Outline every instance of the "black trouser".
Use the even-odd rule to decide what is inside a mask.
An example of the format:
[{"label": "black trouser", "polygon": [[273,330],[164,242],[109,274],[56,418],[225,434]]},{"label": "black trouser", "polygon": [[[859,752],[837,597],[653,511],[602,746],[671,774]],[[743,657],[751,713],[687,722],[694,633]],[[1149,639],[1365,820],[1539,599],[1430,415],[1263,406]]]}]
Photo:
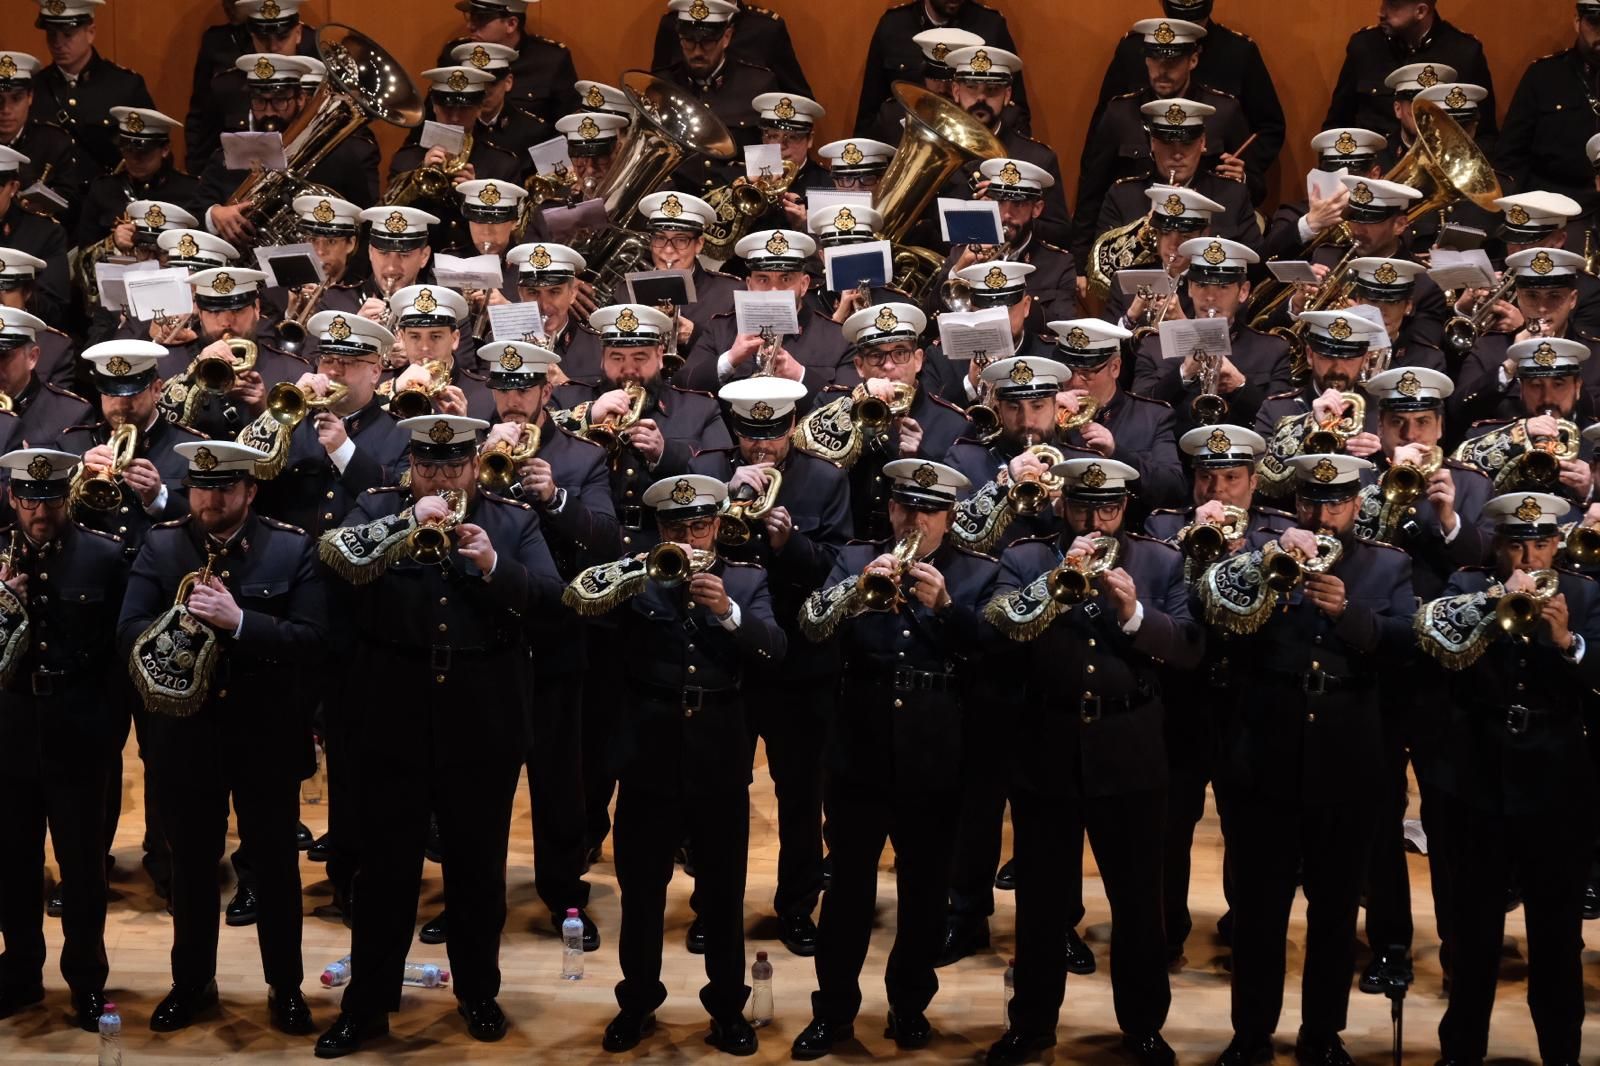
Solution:
[{"label": "black trouser", "polygon": [[902,1016],[924,1011],[938,989],[935,964],[942,948],[954,840],[951,830],[962,804],[959,783],[939,792],[867,784],[835,775],[826,782],[825,798],[830,828],[832,879],[822,901],[815,966],[819,985],[811,1000],[815,1019],[840,1024],[852,1022],[861,1006],[860,976],[870,942],[876,912],[878,865],[886,840],[894,845],[897,895],[895,940],[886,965],[885,982],[889,1007]]},{"label": "black trouser", "polygon": [[1046,796],[1017,787],[1011,795],[1017,889],[1017,945],[1014,998],[1009,1009],[1012,1028],[1030,1034],[1054,1032],[1066,984],[1066,934],[1076,920],[1062,900],[1062,890],[1082,885],[1082,838],[1086,832],[1106,890],[1112,917],[1111,971],[1114,1009],[1119,1027],[1130,1035],[1141,1036],[1159,1031],[1167,1018],[1170,996],[1162,921],[1161,843],[1166,801],[1162,788],[1099,798],[1066,794]]},{"label": "black trouser", "polygon": [[950,884],[950,912],[957,918],[973,920],[988,917],[994,913],[994,880],[1000,861],[1007,794],[1005,764],[984,750],[978,757],[968,759],[963,769],[961,807],[957,825]]},{"label": "black trouser", "polygon": [[[129,686],[126,697],[133,702],[131,720],[139,757],[145,768],[142,785],[143,801],[143,833],[141,843],[144,866],[154,880],[161,884],[169,884],[172,876],[172,864],[170,850],[161,819],[159,798],[150,769],[148,714]],[[108,782],[106,839],[108,855],[120,820],[123,770],[122,752],[126,739],[126,731],[107,767]]]},{"label": "black trouser", "polygon": [[105,760],[112,746],[106,739],[62,730],[54,720],[67,713],[54,701],[7,693],[0,707],[0,757],[7,797],[0,814],[0,928],[4,928],[5,950],[0,956],[0,989],[31,990],[41,985],[46,953],[41,873],[47,825],[61,876],[63,898],[61,972],[73,992],[101,991],[109,971],[103,936],[106,916],[105,828],[106,788]]},{"label": "black trouser", "polygon": [[1197,759],[1192,751],[1180,753],[1169,746],[1169,777],[1163,838],[1163,909],[1165,934],[1169,956],[1181,953],[1193,926],[1188,901],[1191,879],[1192,855],[1195,827],[1204,815],[1207,784],[1209,780],[1209,759]]},{"label": "black trouser", "polygon": [[566,909],[587,907],[590,886],[582,879],[585,848],[584,794],[582,773],[584,676],[580,673],[547,674],[541,674],[532,722],[533,740],[527,759],[534,852],[535,883],[538,894],[553,916],[564,919]]},{"label": "black trouser", "polygon": [[259,900],[257,934],[266,983],[273,988],[298,988],[302,979],[301,938],[302,925],[301,886],[296,832],[299,807],[300,756],[283,743],[251,745],[240,724],[224,728],[218,721],[223,713],[264,714],[268,711],[225,710],[209,705],[188,719],[152,714],[149,723],[151,765],[172,857],[172,903],[174,915],[173,977],[176,988],[195,990],[215,978],[220,904],[215,871],[226,847],[229,801],[231,796],[242,846],[249,846]]},{"label": "black trouser", "polygon": [[667,888],[674,871],[674,854],[686,838],[696,841],[696,896],[705,936],[704,966],[708,983],[700,990],[700,1000],[711,1018],[728,1022],[739,1017],[749,991],[745,981],[743,903],[746,875],[749,820],[748,785],[707,786],[692,794],[666,792],[632,784],[625,775],[619,782],[615,829],[615,864],[621,899],[619,958],[623,977],[614,990],[620,1009],[641,1016],[657,1009],[668,993],[660,979]]},{"label": "black trouser", "polygon": [[581,733],[581,770],[585,809],[585,850],[600,847],[611,829],[609,808],[617,783],[610,747],[612,731],[616,726],[620,685],[613,663],[591,663],[583,688],[583,723]]},{"label": "black trouser", "polygon": [[1451,874],[1451,982],[1448,1005],[1438,1029],[1443,1059],[1480,1063],[1485,1057],[1504,932],[1506,892],[1513,872],[1520,883],[1527,931],[1528,979],[1526,996],[1544,1063],[1569,1063],[1578,1061],[1585,1009],[1582,961],[1582,905],[1595,819],[1586,803],[1578,801],[1537,813],[1511,816],[1483,812],[1450,795],[1431,789],[1432,821],[1430,848]]},{"label": "black trouser", "polygon": [[[744,699],[749,712],[752,761],[757,734],[765,740],[768,766],[776,797],[779,849],[774,908],[779,917],[809,916],[816,907],[823,881],[822,798],[822,752],[834,690],[825,678],[808,683],[798,680],[773,686],[751,685]],[[695,839],[697,869],[700,842]]]},{"label": "black trouser", "polygon": [[1299,877],[1307,900],[1306,937],[1302,975],[1302,1030],[1319,1039],[1344,1030],[1355,958],[1356,920],[1366,859],[1377,817],[1370,785],[1313,803],[1294,796],[1268,795],[1222,796],[1221,811],[1232,874],[1233,955],[1232,1022],[1235,1035],[1249,1040],[1270,1038],[1281,1016],[1289,919]]},{"label": "black trouser", "polygon": [[327,771],[327,847],[330,853],[326,863],[326,875],[337,893],[349,903],[360,856],[361,835],[359,829],[360,796],[359,749],[356,739],[358,720],[361,710],[357,701],[367,698],[356,693],[350,698],[331,698],[325,701],[323,711],[323,740]]}]

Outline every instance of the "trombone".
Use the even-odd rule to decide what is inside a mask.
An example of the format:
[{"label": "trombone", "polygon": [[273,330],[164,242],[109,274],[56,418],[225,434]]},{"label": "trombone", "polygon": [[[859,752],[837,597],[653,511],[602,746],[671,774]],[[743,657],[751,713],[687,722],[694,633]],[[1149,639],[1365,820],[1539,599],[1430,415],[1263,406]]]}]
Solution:
[{"label": "trombone", "polygon": [[1096,578],[1116,565],[1120,552],[1120,545],[1114,537],[1097,534],[1090,537],[1092,545],[1089,554],[1069,551],[1061,563],[1046,577],[1046,588],[1052,600],[1063,606],[1074,606],[1098,595],[1093,583]]},{"label": "trombone", "polygon": [[1498,288],[1480,298],[1468,315],[1457,315],[1448,320],[1444,328],[1442,346],[1446,352],[1463,359],[1476,345],[1493,318],[1495,305],[1508,297],[1515,286],[1516,276],[1514,271],[1506,270]]},{"label": "trombone", "polygon": [[477,479],[480,488],[503,495],[516,483],[516,472],[518,467],[535,456],[541,443],[541,430],[537,424],[527,423],[522,426],[520,436],[516,442],[498,441],[483,450],[478,456]]},{"label": "trombone", "polygon": [[865,572],[856,581],[856,592],[863,607],[868,611],[891,612],[898,610],[905,600],[902,584],[911,566],[919,556],[924,534],[919,530],[914,530],[898,542],[892,552],[893,561],[890,574]]},{"label": "trombone", "polygon": [[769,513],[775,505],[782,486],[782,474],[774,467],[766,470],[768,480],[761,492],[754,492],[747,486],[741,486],[738,498],[731,495],[724,501],[718,535],[719,543],[732,547],[740,546],[749,542],[753,535],[753,522]]},{"label": "trombone", "polygon": [[123,502],[122,484],[117,480],[136,456],[139,439],[138,427],[131,423],[123,423],[116,426],[107,443],[112,452],[112,461],[110,467],[101,472],[91,473],[87,464],[81,464],[70,488],[70,499],[73,505],[81,504],[95,510],[106,512],[115,511]]},{"label": "trombone", "polygon": [[441,518],[421,523],[406,536],[405,550],[412,560],[423,565],[430,565],[444,562],[452,548],[451,532],[464,521],[467,498],[466,492],[458,490],[447,490],[441,495],[451,507],[450,512]]}]

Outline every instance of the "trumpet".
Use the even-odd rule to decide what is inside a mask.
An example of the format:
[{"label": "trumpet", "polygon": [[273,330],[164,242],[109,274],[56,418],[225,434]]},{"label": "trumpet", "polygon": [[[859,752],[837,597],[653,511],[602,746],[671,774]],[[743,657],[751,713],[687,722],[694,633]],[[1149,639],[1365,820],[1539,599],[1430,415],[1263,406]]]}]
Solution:
[{"label": "trumpet", "polygon": [[1583,568],[1600,564],[1600,528],[1580,523],[1574,524],[1564,540],[1564,550],[1570,562]]},{"label": "trumpet", "polygon": [[679,351],[679,333],[681,322],[681,311],[677,304],[667,301],[662,301],[656,307],[671,318],[671,329],[664,344],[662,358],[662,371],[665,376],[670,376],[682,368],[686,361]]},{"label": "trumpet", "polygon": [[450,382],[450,373],[443,361],[430,359],[421,364],[429,372],[429,380],[425,385],[408,387],[396,390],[391,384],[391,398],[388,406],[391,413],[398,419],[424,416],[433,412],[435,399]]},{"label": "trumpet", "polygon": [[782,483],[782,473],[774,467],[766,471],[768,478],[764,489],[757,493],[742,485],[738,499],[731,495],[724,502],[718,534],[718,542],[731,547],[746,544],[753,535],[752,523],[768,514],[776,504]]},{"label": "trumpet", "polygon": [[[978,401],[964,409],[965,415],[974,428],[974,433],[978,440],[985,442],[992,440],[1000,433],[1002,427],[996,410],[992,403],[994,384],[982,378],[980,373],[977,385]],[[978,364],[976,355],[973,363]]]},{"label": "trumpet", "polygon": [[139,439],[138,427],[131,423],[123,423],[116,426],[107,442],[113,456],[111,465],[106,471],[90,474],[87,464],[81,465],[70,488],[70,500],[74,505],[81,504],[95,510],[107,512],[116,510],[123,502],[123,493],[118,478],[136,456]]},{"label": "trumpet", "polygon": [[649,579],[664,588],[675,588],[685,583],[695,574],[708,569],[717,557],[713,552],[697,549],[688,551],[674,542],[662,542],[651,549],[646,558],[646,573]]},{"label": "trumpet", "polygon": [[1069,552],[1060,564],[1048,575],[1046,586],[1048,593],[1055,602],[1064,606],[1074,606],[1098,595],[1093,586],[1094,579],[1116,565],[1120,552],[1119,542],[1113,537],[1097,534],[1090,537],[1092,548],[1088,554]]},{"label": "trumpet", "polygon": [[408,535],[405,542],[407,554],[416,562],[427,566],[444,562],[452,547],[451,532],[464,520],[467,499],[466,492],[458,490],[446,490],[442,495],[451,508],[450,512],[441,518],[419,524]]},{"label": "trumpet", "polygon": [[622,432],[640,421],[648,394],[646,389],[636,382],[628,381],[623,387],[630,400],[630,408],[621,415],[605,419],[601,422],[587,425],[580,431],[580,435],[605,447],[608,452],[614,453],[621,448]]},{"label": "trumpet", "polygon": [[1435,446],[1420,466],[1409,463],[1394,464],[1385,472],[1380,480],[1380,489],[1385,504],[1394,507],[1407,507],[1422,495],[1429,477],[1439,469],[1443,461],[1442,449]]},{"label": "trumpet", "polygon": [[857,386],[852,396],[852,420],[869,430],[880,433],[887,432],[894,418],[903,417],[908,413],[915,398],[915,385],[899,382],[891,382],[892,396],[889,401],[885,401],[870,392],[865,383]]},{"label": "trumpet", "polygon": [[1542,616],[1543,607],[1559,590],[1559,579],[1556,570],[1543,569],[1529,572],[1535,583],[1533,592],[1507,592],[1500,596],[1496,604],[1494,614],[1496,623],[1507,635],[1525,640],[1532,634]]},{"label": "trumpet", "polygon": [[399,278],[386,278],[378,282],[379,296],[384,305],[376,322],[386,329],[393,329],[394,311],[390,302],[393,294],[399,286]]},{"label": "trumpet", "polygon": [[1296,549],[1284,549],[1276,539],[1263,547],[1262,562],[1267,586],[1277,592],[1286,593],[1303,583],[1307,573],[1325,573],[1337,563],[1342,554],[1342,546],[1336,538],[1320,530],[1316,535],[1318,554],[1309,559]]},{"label": "trumpet", "polygon": [[1246,530],[1249,516],[1247,509],[1225,505],[1222,521],[1196,522],[1181,529],[1175,538],[1181,551],[1191,562],[1204,566],[1225,555],[1229,541],[1243,535]]},{"label": "trumpet", "polygon": [[774,372],[772,365],[779,347],[779,343],[775,334],[770,327],[763,327],[760,334],[761,342],[754,356],[754,369],[751,376],[772,376]]},{"label": "trumpet", "polygon": [[905,600],[905,594],[901,586],[907,572],[919,556],[923,538],[921,530],[914,530],[898,542],[892,552],[893,561],[890,574],[864,573],[857,579],[856,592],[865,610],[879,612],[892,612],[897,610]]},{"label": "trumpet", "polygon": [[1318,422],[1316,428],[1309,431],[1302,442],[1302,454],[1334,453],[1342,451],[1348,438],[1362,431],[1365,425],[1365,396],[1355,392],[1344,392],[1340,394],[1345,402],[1345,413]]},{"label": "trumpet", "polygon": [[517,467],[535,457],[541,442],[541,430],[537,424],[527,423],[522,426],[520,436],[516,442],[498,441],[483,450],[478,457],[477,480],[480,488],[503,495],[508,492],[516,482]]},{"label": "trumpet", "polygon": [[273,419],[285,427],[291,429],[298,425],[311,411],[331,408],[348,394],[348,387],[342,383],[331,382],[326,395],[318,396],[290,382],[280,382],[273,386],[267,395],[267,410]]},{"label": "trumpet", "polygon": [[[1200,394],[1191,402],[1191,412],[1197,423],[1203,426],[1218,423],[1227,415],[1229,408],[1227,401],[1220,395],[1220,380],[1222,357],[1203,349],[1197,349],[1194,354],[1199,366],[1199,380]],[[1207,308],[1207,318],[1216,317],[1216,308]]]},{"label": "trumpet", "polygon": [[306,323],[319,307],[327,286],[326,281],[309,288],[302,286],[293,291],[289,297],[284,318],[278,325],[278,333],[281,347],[292,354],[300,355],[307,337]]},{"label": "trumpet", "polygon": [[1032,443],[1031,434],[1024,449],[1039,459],[1046,466],[1046,472],[1042,474],[1030,470],[1008,488],[1007,498],[1010,505],[1018,514],[1029,516],[1037,515],[1047,508],[1051,499],[1061,491],[1062,479],[1049,473],[1049,468],[1064,461],[1064,454],[1053,445]]},{"label": "trumpet", "polygon": [[197,358],[193,367],[193,375],[196,383],[205,390],[217,393],[225,393],[235,387],[239,375],[255,367],[259,349],[254,341],[234,336],[226,331],[223,336],[232,356],[232,360],[214,356]]},{"label": "trumpet", "polygon": [[1508,297],[1515,286],[1516,274],[1508,270],[1495,290],[1481,298],[1468,315],[1457,315],[1448,320],[1445,326],[1441,345],[1446,353],[1463,359],[1476,345],[1493,318],[1495,305]]}]

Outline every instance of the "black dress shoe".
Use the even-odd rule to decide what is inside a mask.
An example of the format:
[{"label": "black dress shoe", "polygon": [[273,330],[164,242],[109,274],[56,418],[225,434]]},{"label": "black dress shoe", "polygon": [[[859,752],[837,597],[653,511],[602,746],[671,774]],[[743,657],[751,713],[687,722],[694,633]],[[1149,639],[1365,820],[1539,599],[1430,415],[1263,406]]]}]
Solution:
[{"label": "black dress shoe", "polygon": [[0,1018],[6,1018],[43,1001],[45,994],[42,985],[23,989],[11,988],[0,989]]},{"label": "black dress shoe", "polygon": [[1016,1066],[1027,1061],[1038,1053],[1055,1046],[1057,1042],[1054,1033],[1031,1035],[1009,1028],[998,1041],[988,1049],[985,1058],[986,1066]]},{"label": "black dress shoe", "polygon": [[48,916],[54,918],[60,918],[64,908],[62,886],[58,881],[54,886],[47,900],[45,910]]},{"label": "black dress shoe", "polygon": [[1274,1054],[1269,1037],[1249,1038],[1236,1035],[1215,1062],[1215,1066],[1259,1066],[1272,1060]]},{"label": "black dress shoe", "polygon": [[1294,1051],[1296,1061],[1303,1066],[1353,1066],[1353,1061],[1336,1034],[1330,1034],[1325,1036],[1309,1035],[1302,1031],[1297,1040]]},{"label": "black dress shoe", "polygon": [[457,1012],[466,1020],[468,1034],[480,1042],[494,1042],[503,1038],[507,1032],[508,1024],[506,1017],[495,999],[489,998],[470,1003],[458,1002]]},{"label": "black dress shoe", "polygon": [[1362,993],[1385,995],[1395,991],[1400,991],[1411,986],[1414,976],[1408,953],[1405,949],[1396,947],[1379,953],[1370,960],[1360,977],[1359,988]]},{"label": "black dress shoe", "polygon": [[814,1060],[829,1055],[836,1044],[851,1040],[854,1036],[853,1023],[837,1024],[814,1018],[811,1022],[794,1040],[791,1047],[791,1058],[798,1060]]},{"label": "black dress shoe", "polygon": [[240,927],[256,924],[258,913],[258,901],[252,887],[241,884],[227,905],[225,913],[225,923],[231,927]]},{"label": "black dress shoe", "polygon": [[364,1041],[385,1036],[389,1033],[389,1023],[387,1013],[380,1013],[364,1020],[350,1012],[341,1012],[332,1027],[317,1040],[314,1053],[317,1058],[337,1058],[359,1051]]},{"label": "black dress shoe", "polygon": [[431,945],[445,944],[447,940],[448,930],[447,911],[441,911],[437,916],[425,924],[419,932],[418,938],[421,943]]},{"label": "black dress shoe", "polygon": [[1014,891],[1016,886],[1015,877],[1015,859],[1008,859],[999,869],[994,878],[994,888],[1004,891]]},{"label": "black dress shoe", "polygon": [[[585,953],[597,951],[601,944],[601,938],[597,927],[587,914],[585,908],[578,908],[578,915],[583,927],[582,945]],[[552,927],[560,934],[564,920],[564,916],[551,915]]]},{"label": "black dress shoe", "polygon": [[1590,881],[1586,886],[1583,901],[1583,919],[1588,920],[1600,919],[1600,885]]},{"label": "black dress shoe", "polygon": [[939,956],[935,962],[936,967],[949,966],[990,946],[990,935],[986,918],[950,916],[947,921],[943,945]]},{"label": "black dress shoe", "polygon": [[1131,1034],[1124,1034],[1121,1044],[1123,1050],[1136,1062],[1143,1066],[1175,1066],[1176,1058],[1172,1049],[1159,1032],[1137,1037]]},{"label": "black dress shoe", "polygon": [[655,1016],[653,1012],[643,1016],[626,1011],[620,1011],[607,1026],[603,1034],[602,1046],[605,1051],[615,1053],[625,1052],[637,1046],[643,1038],[655,1030]]},{"label": "black dress shoe", "polygon": [[73,1022],[75,1026],[87,1032],[93,1033],[98,1032],[98,1020],[103,1013],[108,1000],[103,991],[83,992],[72,992]]},{"label": "black dress shoe", "polygon": [[173,1032],[190,1026],[204,1013],[214,1010],[218,1005],[218,992],[216,983],[213,979],[200,989],[184,990],[174,986],[152,1013],[149,1024],[153,1032]]},{"label": "black dress shoe", "polygon": [[307,859],[315,863],[326,863],[334,856],[334,850],[330,838],[331,834],[325,834],[312,842],[306,850]]},{"label": "black dress shoe", "polygon": [[780,940],[791,953],[803,957],[810,957],[815,955],[817,948],[818,928],[808,913],[780,917]]},{"label": "black dress shoe", "polygon": [[725,1053],[736,1056],[747,1056],[754,1055],[758,1049],[758,1039],[756,1031],[750,1023],[741,1017],[735,1016],[726,1021],[711,1019],[710,1030],[704,1042]]},{"label": "black dress shoe", "polygon": [[700,918],[696,917],[688,929],[686,935],[686,947],[691,954],[704,955],[706,950],[704,925]]},{"label": "black dress shoe", "polygon": [[1069,929],[1066,939],[1066,957],[1068,973],[1083,975],[1093,974],[1097,967],[1095,956],[1076,931]]},{"label": "black dress shoe", "polygon": [[926,1047],[931,1038],[932,1029],[924,1013],[920,1011],[910,1012],[897,1012],[891,1009],[888,1013],[884,1037],[893,1039],[898,1048],[905,1050],[918,1050]]},{"label": "black dress shoe", "polygon": [[309,828],[302,822],[297,823],[296,839],[297,843],[297,849],[301,851],[307,851],[312,847],[316,840],[315,836]]},{"label": "black dress shoe", "polygon": [[442,864],[442,846],[440,840],[439,828],[436,818],[430,818],[430,826],[428,836],[425,843],[424,856],[429,861]]},{"label": "black dress shoe", "polygon": [[268,1001],[269,1015],[272,1026],[282,1032],[293,1035],[309,1035],[315,1031],[312,1014],[301,992],[297,989],[269,989]]}]

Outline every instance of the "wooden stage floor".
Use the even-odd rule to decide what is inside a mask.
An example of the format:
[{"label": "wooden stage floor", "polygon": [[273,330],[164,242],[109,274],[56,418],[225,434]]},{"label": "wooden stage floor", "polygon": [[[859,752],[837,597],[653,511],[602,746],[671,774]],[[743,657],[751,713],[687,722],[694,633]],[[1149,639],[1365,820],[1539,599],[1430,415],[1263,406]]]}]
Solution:
[{"label": "wooden stage floor", "polygon": [[[683,948],[691,881],[680,872],[671,886],[664,979],[670,991],[655,1035],[628,1056],[609,1056],[599,1049],[601,1031],[614,1012],[618,899],[608,840],[605,860],[591,871],[593,914],[605,943],[589,957],[582,982],[560,981],[561,947],[533,890],[527,792],[523,786],[513,826],[509,875],[511,909],[502,953],[503,1005],[513,1025],[504,1042],[485,1046],[467,1038],[448,990],[407,989],[392,1035],[352,1061],[423,1063],[528,1063],[684,1062],[716,1056],[703,1042],[706,1020],[695,994],[703,979],[701,961]],[[110,991],[124,1014],[125,1061],[132,1065],[233,1061],[312,1062],[312,1038],[287,1038],[268,1026],[254,928],[222,929],[219,964],[222,1016],[178,1034],[158,1037],[147,1029],[149,1013],[169,988],[170,921],[139,865],[141,767],[129,750],[107,935],[111,966]],[[1184,1064],[1208,1064],[1228,1041],[1229,980],[1214,931],[1222,907],[1219,832],[1213,807],[1197,831],[1191,901],[1196,918],[1184,969],[1173,976],[1173,1005],[1165,1034]],[[750,873],[746,903],[747,955],[764,948],[774,964],[776,1015],[753,1062],[788,1062],[788,1044],[807,1023],[814,976],[811,961],[790,955],[778,941],[768,910],[775,879],[777,840],[772,787],[759,753],[752,805]],[[941,988],[928,1013],[938,1033],[931,1047],[902,1061],[971,1063],[1002,1031],[1003,973],[1014,935],[1013,895],[999,892],[992,951],[939,971]],[[1108,962],[1109,912],[1093,862],[1086,859],[1086,937],[1100,961],[1097,974],[1069,979],[1054,1063],[1121,1063],[1112,1015]],[[57,967],[60,923],[46,919],[50,949],[45,1006],[0,1022],[0,1063],[94,1063],[98,1039],[66,1025],[67,995]],[[1418,936],[1417,983],[1406,1003],[1405,1062],[1421,1066],[1437,1059],[1436,1027],[1444,1006],[1424,857],[1411,855]],[[836,1060],[858,1062],[895,1058],[898,1049],[881,1035],[885,1004],[881,977],[893,929],[892,853],[886,853],[881,868],[878,929],[862,980],[865,1000],[857,1031],[860,1043],[845,1047]],[[1538,1059],[1526,1005],[1525,943],[1520,909],[1507,917],[1507,949],[1491,1039],[1492,1058],[1536,1063]],[[338,920],[311,916],[331,896],[320,866],[304,861],[306,993],[320,1029],[334,1020],[339,992],[321,988],[321,968],[348,952],[348,931]],[[1389,1002],[1353,991],[1346,1043],[1358,1062],[1375,1066],[1391,1057]],[[1298,1011],[1305,905],[1297,903],[1288,946],[1290,981],[1278,1037],[1279,1062],[1290,1062]],[[420,921],[439,909],[440,868],[427,864]],[[1586,998],[1592,1007],[1600,996],[1600,957],[1586,951]],[[326,807],[306,803],[302,818],[318,834],[325,827]],[[445,948],[415,944],[412,960],[445,963]],[[1590,1060],[1600,1048],[1600,1025],[1591,1022],[1586,1036]],[[225,901],[233,886],[218,883]]]}]

